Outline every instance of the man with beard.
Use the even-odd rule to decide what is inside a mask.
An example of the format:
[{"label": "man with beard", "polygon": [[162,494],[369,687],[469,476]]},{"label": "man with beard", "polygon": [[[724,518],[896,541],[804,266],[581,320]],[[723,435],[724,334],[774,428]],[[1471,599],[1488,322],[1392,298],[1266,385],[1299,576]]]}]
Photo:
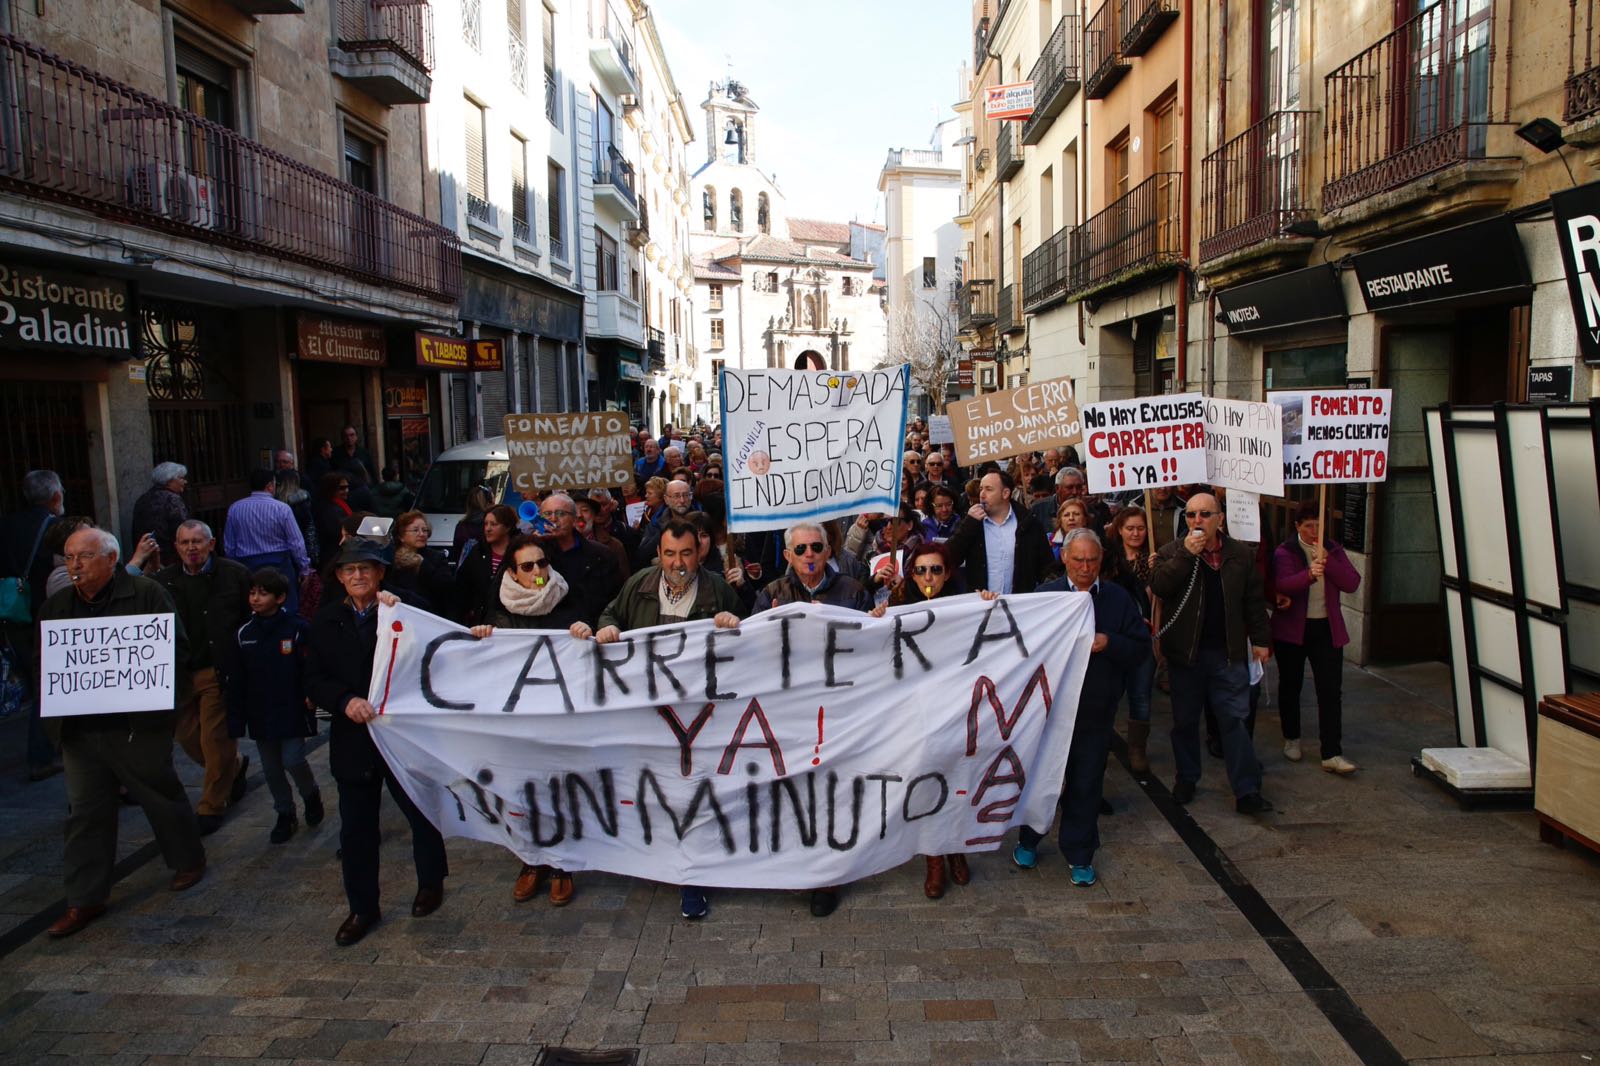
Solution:
[{"label": "man with beard", "polygon": [[[574,638],[582,640],[592,638],[601,644],[617,642],[624,632],[672,622],[711,619],[718,628],[736,628],[739,623],[739,599],[722,577],[698,565],[698,533],[693,525],[677,517],[665,523],[658,550],[659,562],[635,572],[600,615],[598,631],[586,622],[574,622],[569,631]],[[705,889],[697,886],[681,886],[681,915],[688,920],[702,919],[710,910]]]}]

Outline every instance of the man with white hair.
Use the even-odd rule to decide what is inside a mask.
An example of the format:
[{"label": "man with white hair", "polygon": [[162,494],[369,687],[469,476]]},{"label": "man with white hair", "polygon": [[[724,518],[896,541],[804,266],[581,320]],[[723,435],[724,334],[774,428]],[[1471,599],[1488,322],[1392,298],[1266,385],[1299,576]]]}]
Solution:
[{"label": "man with white hair", "polygon": [[662,475],[670,480],[673,474],[684,465],[684,456],[681,448],[674,444],[666,447],[662,450],[663,466]]},{"label": "man with white hair", "polygon": [[[172,753],[176,712],[173,705],[134,713],[83,714],[45,719],[48,728],[60,742],[64,758],[67,795],[64,868],[67,911],[47,930],[53,939],[72,935],[104,913],[111,890],[121,804],[119,786],[143,808],[168,867],[175,871],[169,887],[179,892],[199,883],[205,872],[205,854],[188,796],[173,767]],[[72,585],[48,598],[41,609],[40,620],[80,620],[92,622],[120,616],[174,613],[174,604],[163,588],[152,580],[118,569],[119,546],[113,534],[91,527],[75,531],[65,542],[64,557]],[[173,618],[175,692],[180,701],[187,695],[188,642],[181,618]]]},{"label": "man with white hair", "polygon": [[163,462],[154,467],[151,477],[152,486],[136,500],[132,513],[132,526],[130,543],[135,543],[146,534],[153,536],[159,546],[162,565],[170,565],[176,562],[175,537],[179,526],[190,517],[182,496],[188,483],[187,468],[178,462]]}]

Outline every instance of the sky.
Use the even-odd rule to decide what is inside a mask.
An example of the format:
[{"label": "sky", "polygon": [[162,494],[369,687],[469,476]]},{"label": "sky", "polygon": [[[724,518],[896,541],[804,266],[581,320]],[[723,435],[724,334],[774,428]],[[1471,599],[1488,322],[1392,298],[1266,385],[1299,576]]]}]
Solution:
[{"label": "sky", "polygon": [[936,122],[951,115],[958,93],[958,68],[971,46],[971,0],[742,0],[652,0],[651,7],[667,59],[694,126],[696,141],[688,147],[691,172],[705,159],[703,102],[711,81],[723,81],[731,72],[761,109],[756,120],[755,164],[778,181],[791,216],[882,223],[878,176],[890,147],[926,147]]}]

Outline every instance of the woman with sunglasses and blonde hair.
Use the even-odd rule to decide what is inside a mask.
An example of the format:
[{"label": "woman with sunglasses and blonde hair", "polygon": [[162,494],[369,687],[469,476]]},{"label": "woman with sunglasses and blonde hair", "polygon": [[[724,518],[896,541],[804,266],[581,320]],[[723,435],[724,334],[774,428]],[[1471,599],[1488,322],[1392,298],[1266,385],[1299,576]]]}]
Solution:
[{"label": "woman with sunglasses and blonde hair", "polygon": [[[524,535],[513,540],[506,551],[506,562],[501,571],[498,599],[487,609],[486,624],[476,625],[469,630],[477,639],[490,639],[497,628],[509,629],[564,630],[582,619],[581,608],[562,576],[551,564],[550,545],[543,537]],[[523,903],[536,895],[543,883],[550,880],[550,905],[560,907],[572,902],[574,888],[571,873],[545,865],[523,864],[513,887],[513,899]]]}]

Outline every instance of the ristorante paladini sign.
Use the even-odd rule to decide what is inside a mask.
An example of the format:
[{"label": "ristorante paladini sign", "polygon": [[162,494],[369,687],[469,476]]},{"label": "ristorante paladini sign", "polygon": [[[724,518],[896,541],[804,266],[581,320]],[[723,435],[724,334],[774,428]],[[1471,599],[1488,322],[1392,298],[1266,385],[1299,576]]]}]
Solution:
[{"label": "ristorante paladini sign", "polygon": [[128,287],[125,282],[0,259],[0,345],[88,354],[97,353],[128,358],[133,355],[137,332],[130,325],[133,313]]}]

